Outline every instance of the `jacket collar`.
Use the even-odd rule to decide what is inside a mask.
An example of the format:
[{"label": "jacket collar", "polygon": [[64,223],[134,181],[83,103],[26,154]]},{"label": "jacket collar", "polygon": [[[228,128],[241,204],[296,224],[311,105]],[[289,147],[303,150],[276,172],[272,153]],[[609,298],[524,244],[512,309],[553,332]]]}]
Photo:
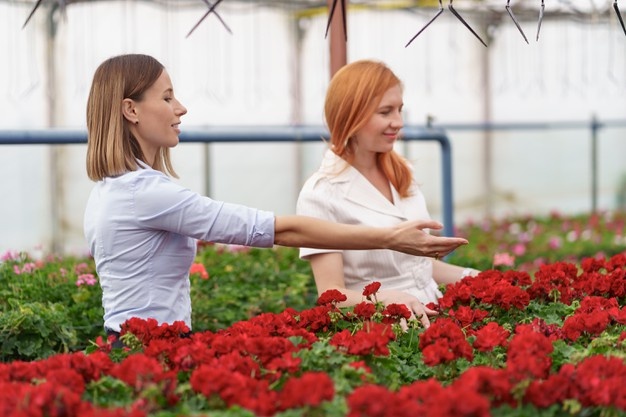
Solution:
[{"label": "jacket collar", "polygon": [[348,184],[344,187],[345,193],[345,198],[350,201],[372,210],[404,220],[408,220],[403,211],[404,201],[399,195],[395,188],[390,184],[394,203],[392,203],[383,196],[360,172],[330,150],[328,150],[325,155],[320,168],[320,173],[327,177],[330,183],[343,183]]}]

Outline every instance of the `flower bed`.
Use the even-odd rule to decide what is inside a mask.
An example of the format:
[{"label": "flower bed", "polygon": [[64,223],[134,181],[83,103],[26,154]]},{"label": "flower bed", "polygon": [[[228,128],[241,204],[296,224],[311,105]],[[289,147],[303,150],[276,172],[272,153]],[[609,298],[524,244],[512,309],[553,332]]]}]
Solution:
[{"label": "flower bed", "polygon": [[364,288],[364,298],[371,300],[345,310],[334,307],[345,296],[336,290],[323,293],[315,307],[298,311],[290,308],[278,313],[263,313],[222,330],[197,332],[187,338],[179,336],[189,330],[179,322],[171,326],[135,319],[124,324],[122,337],[129,349],[113,349],[101,338],[86,352],[60,354],[38,361],[0,364],[0,415],[99,416],[392,416],[605,416],[626,415],[626,253],[606,258],[585,258],[579,265],[563,262],[541,265],[533,277],[523,270],[489,270],[448,287],[439,305],[439,313],[427,330],[411,320],[405,332],[398,323],[409,315],[402,306],[383,307],[376,299],[376,284]]},{"label": "flower bed", "polygon": [[398,324],[405,313],[400,307],[386,309],[375,303],[375,287],[364,290],[373,302],[345,310],[333,307],[341,294],[325,293],[316,306],[317,296],[308,264],[297,257],[297,250],[285,248],[273,250],[203,245],[191,271],[194,336],[179,338],[184,328],[134,320],[125,324],[127,351],[112,350],[103,339],[101,293],[91,259],[30,256],[25,253],[8,252],[0,257],[0,416],[282,416],[571,416],[626,416],[625,273],[626,242],[623,213],[603,213],[586,216],[521,217],[468,223],[456,231],[471,242],[450,255],[448,261],[485,270],[479,277],[448,287],[429,330],[411,323],[405,333]]}]

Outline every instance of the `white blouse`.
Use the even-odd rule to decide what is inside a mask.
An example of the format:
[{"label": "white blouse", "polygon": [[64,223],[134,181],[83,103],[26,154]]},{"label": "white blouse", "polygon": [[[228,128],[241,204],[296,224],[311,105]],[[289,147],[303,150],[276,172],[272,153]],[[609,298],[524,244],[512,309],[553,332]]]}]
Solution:
[{"label": "white blouse", "polygon": [[[319,170],[308,179],[301,190],[297,203],[296,213],[347,224],[358,224],[379,227],[389,227],[404,221],[420,219],[425,220],[430,218],[424,197],[416,183],[412,184],[409,197],[401,198],[395,188],[390,184],[394,203],[389,202],[361,173],[328,149]],[[300,257],[304,259],[315,254],[334,252],[342,252],[344,268],[345,288],[361,292],[367,284],[376,281],[381,282],[381,290],[398,290],[406,292],[418,298],[422,303],[435,302],[442,296],[432,275],[432,262],[430,258],[413,256],[390,250],[336,250],[301,248]]]},{"label": "white blouse", "polygon": [[196,240],[261,247],[272,247],[274,240],[274,213],[213,200],[198,194],[177,184],[164,174],[140,162],[140,168],[117,177],[109,177],[96,183],[87,202],[84,218],[84,233],[95,263],[103,293],[104,323],[105,328],[120,332],[120,325],[131,317],[154,318],[160,323],[183,321],[191,328],[191,311],[189,270],[196,254]]}]

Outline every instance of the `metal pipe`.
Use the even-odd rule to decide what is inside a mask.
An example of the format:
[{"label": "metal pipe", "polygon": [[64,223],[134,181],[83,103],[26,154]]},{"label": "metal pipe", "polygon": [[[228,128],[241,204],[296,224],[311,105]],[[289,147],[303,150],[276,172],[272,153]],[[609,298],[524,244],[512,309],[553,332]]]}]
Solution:
[{"label": "metal pipe", "polygon": [[592,196],[591,207],[591,212],[595,214],[597,210],[598,190],[598,176],[597,171],[598,165],[597,161],[598,149],[598,130],[602,127],[595,114],[592,117],[590,126],[591,130],[591,192]]},{"label": "metal pipe", "polygon": [[[258,127],[232,127],[208,128],[203,130],[183,131],[180,135],[180,143],[235,143],[254,142],[258,143],[275,142],[319,142],[324,138],[328,139],[328,134],[326,128],[315,126],[282,126],[270,127],[264,126],[261,132]],[[453,208],[451,142],[443,129],[406,126],[403,129],[403,140],[428,141],[438,141],[441,147],[442,164],[443,236],[453,236],[454,231]],[[70,130],[52,129],[50,130],[0,130],[0,145],[18,145],[51,144],[57,145],[72,144],[87,144],[87,132],[80,130]]]}]

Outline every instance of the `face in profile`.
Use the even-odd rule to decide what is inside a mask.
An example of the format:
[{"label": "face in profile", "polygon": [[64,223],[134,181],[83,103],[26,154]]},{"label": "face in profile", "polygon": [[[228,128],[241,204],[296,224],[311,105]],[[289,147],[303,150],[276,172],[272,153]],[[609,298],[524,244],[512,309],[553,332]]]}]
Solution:
[{"label": "face in profile", "polygon": [[154,160],[157,150],[162,147],[170,148],[176,146],[179,140],[181,118],[188,110],[176,99],[170,77],[165,69],[160,76],[150,88],[146,90],[140,102],[128,99],[131,103],[127,104],[132,108],[130,114],[126,116],[130,123],[130,129],[140,145],[145,156],[150,160]]},{"label": "face in profile", "polygon": [[403,93],[400,85],[395,85],[387,90],[383,95],[379,103],[374,112],[368,121],[355,135],[355,152],[362,152],[385,153],[391,151],[403,125],[402,113],[403,103]]}]

